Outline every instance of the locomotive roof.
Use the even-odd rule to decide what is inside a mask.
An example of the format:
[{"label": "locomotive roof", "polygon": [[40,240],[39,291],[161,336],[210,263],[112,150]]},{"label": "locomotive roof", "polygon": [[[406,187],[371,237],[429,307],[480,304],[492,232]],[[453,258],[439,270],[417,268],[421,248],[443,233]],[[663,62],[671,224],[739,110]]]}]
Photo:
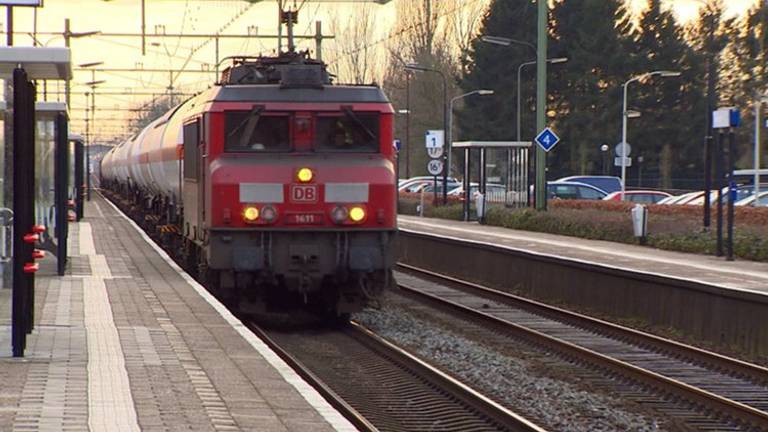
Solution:
[{"label": "locomotive roof", "polygon": [[341,102],[358,103],[389,103],[388,99],[380,88],[373,86],[359,86],[327,85],[320,89],[300,88],[283,88],[279,85],[225,85],[214,88],[211,100],[218,102],[298,102],[321,103],[337,103]]}]

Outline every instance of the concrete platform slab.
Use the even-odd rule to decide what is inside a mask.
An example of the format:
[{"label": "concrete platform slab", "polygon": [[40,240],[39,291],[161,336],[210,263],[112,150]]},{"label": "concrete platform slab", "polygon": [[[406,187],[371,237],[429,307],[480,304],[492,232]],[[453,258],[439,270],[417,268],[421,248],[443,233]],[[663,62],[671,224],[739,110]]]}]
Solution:
[{"label": "concrete platform slab", "polygon": [[26,358],[11,358],[10,333],[10,289],[0,290],[0,430],[184,431],[283,431],[306,430],[320,431],[357,430],[207,292],[180,269],[112,205],[96,194],[86,209],[87,219],[70,226],[70,267],[65,277],[55,276],[54,261],[46,259],[36,279],[36,328],[28,339]]}]

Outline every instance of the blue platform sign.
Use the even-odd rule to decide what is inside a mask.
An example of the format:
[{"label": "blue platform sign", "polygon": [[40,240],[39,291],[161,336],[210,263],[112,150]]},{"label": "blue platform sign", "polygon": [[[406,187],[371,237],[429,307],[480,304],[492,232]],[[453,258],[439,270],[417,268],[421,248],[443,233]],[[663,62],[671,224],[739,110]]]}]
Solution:
[{"label": "blue platform sign", "polygon": [[535,138],[535,142],[546,152],[549,152],[553,148],[560,142],[560,138],[548,127],[547,127]]},{"label": "blue platform sign", "polygon": [[402,144],[400,139],[395,139],[393,142],[393,147],[396,153],[399,153],[401,149]]}]

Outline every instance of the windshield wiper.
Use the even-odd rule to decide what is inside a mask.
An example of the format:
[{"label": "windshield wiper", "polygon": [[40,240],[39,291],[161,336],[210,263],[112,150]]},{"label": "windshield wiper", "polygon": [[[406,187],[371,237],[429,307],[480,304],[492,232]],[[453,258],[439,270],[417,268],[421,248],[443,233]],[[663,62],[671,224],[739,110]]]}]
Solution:
[{"label": "windshield wiper", "polygon": [[348,107],[343,108],[346,116],[352,120],[356,125],[366,133],[370,139],[376,139],[376,134],[373,133],[359,118],[352,110],[352,109]]},{"label": "windshield wiper", "polygon": [[243,133],[240,137],[239,143],[240,147],[244,147],[251,136],[260,118],[260,114],[263,110],[263,106],[254,106],[245,118],[239,123],[237,127],[230,131],[227,137],[228,139],[233,137],[244,128],[247,133]]}]

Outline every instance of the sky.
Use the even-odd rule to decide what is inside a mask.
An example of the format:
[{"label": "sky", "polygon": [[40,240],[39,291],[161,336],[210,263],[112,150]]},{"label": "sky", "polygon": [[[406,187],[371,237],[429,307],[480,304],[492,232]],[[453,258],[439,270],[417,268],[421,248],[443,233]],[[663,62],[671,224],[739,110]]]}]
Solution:
[{"label": "sky", "polygon": [[[126,118],[132,114],[128,111],[153,97],[134,93],[164,94],[172,84],[174,92],[193,92],[208,88],[215,80],[216,47],[212,40],[154,36],[157,34],[227,34],[273,36],[277,34],[277,1],[267,0],[255,3],[238,0],[146,0],[146,53],[142,54],[140,37],[112,37],[103,34],[72,40],[72,63],[75,68],[70,113],[73,131],[84,132],[85,91],[91,91],[86,82],[104,80],[97,88],[96,134],[98,139],[106,139],[125,132]],[[141,30],[140,0],[44,0],[44,7],[37,9],[38,44],[50,46],[63,46],[64,19],[71,19],[71,32],[90,32],[139,34]],[[346,20],[358,5],[340,2],[331,3],[309,2],[301,12],[296,34],[313,34],[316,20],[324,21],[324,33],[328,33],[332,17]],[[219,58],[239,54],[272,54],[277,46],[275,38],[251,38],[219,39]],[[33,45],[31,35],[34,29],[34,8],[14,8],[14,45]],[[394,0],[386,5],[371,5],[382,33],[395,22],[395,2],[417,0]],[[682,21],[694,18],[700,0],[667,0]],[[726,0],[731,14],[741,13],[758,0]],[[195,72],[181,74],[166,72],[124,72],[104,69],[183,69]],[[46,86],[48,100],[63,100],[61,83],[51,83]],[[96,71],[78,70],[77,65],[103,61]],[[323,49],[326,59],[334,55],[333,41],[326,41]],[[314,41],[299,42],[299,49],[314,48]],[[629,0],[636,7],[642,7],[646,0]],[[5,13],[0,13],[0,21],[5,32]]]}]

